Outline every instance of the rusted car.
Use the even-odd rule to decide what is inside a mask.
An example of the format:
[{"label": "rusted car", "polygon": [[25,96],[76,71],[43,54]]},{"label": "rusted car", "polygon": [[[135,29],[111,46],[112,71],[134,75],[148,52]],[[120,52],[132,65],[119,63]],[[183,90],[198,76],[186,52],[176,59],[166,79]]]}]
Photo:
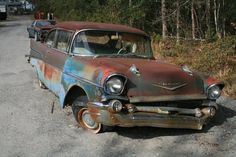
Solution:
[{"label": "rusted car", "polygon": [[49,30],[53,28],[56,23],[54,20],[34,20],[31,25],[27,27],[28,35],[29,33],[29,38],[33,38],[37,41],[42,40],[40,39],[44,38]]},{"label": "rusted car", "polygon": [[35,70],[39,83],[42,88],[46,87],[58,96],[62,108],[68,105],[72,105],[72,110],[76,120],[82,127],[95,133],[97,133],[102,130],[103,126],[121,126],[125,127],[140,126],[148,126],[168,128],[184,128],[201,130],[204,124],[213,117],[218,109],[216,99],[220,97],[224,84],[220,81],[200,74],[191,70],[186,66],[181,67],[165,63],[159,60],[155,60],[151,49],[150,38],[146,33],[141,30],[121,25],[99,23],[79,22],[64,22],[56,25],[56,27],[49,32],[47,37],[42,42],[38,42],[31,40],[30,62]]}]

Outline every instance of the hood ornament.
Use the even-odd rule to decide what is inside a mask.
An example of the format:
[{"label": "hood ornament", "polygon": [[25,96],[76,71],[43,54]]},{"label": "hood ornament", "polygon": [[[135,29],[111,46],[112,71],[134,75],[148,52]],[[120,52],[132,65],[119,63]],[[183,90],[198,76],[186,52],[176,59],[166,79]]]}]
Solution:
[{"label": "hood ornament", "polygon": [[193,76],[193,72],[187,67],[189,66],[184,65],[183,67],[182,65],[182,70],[188,74],[188,75]]},{"label": "hood ornament", "polygon": [[129,69],[130,72],[138,76],[140,76],[140,73],[138,68],[133,64]]},{"label": "hood ornament", "polygon": [[179,88],[183,87],[187,85],[187,83],[158,83],[156,84],[151,84],[154,86],[168,90],[173,91]]}]

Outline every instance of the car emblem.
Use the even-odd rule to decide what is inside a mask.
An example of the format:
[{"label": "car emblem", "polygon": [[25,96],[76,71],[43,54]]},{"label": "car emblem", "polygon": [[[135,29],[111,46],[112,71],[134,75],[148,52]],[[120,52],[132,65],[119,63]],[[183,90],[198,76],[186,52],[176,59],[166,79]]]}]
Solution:
[{"label": "car emblem", "polygon": [[180,83],[176,82],[178,83],[163,83],[151,84],[154,86],[165,89],[173,91],[179,88],[183,87],[187,85],[187,83]]},{"label": "car emblem", "polygon": [[139,76],[140,76],[140,73],[138,68],[133,64],[129,69],[130,71],[131,72],[136,75]]}]

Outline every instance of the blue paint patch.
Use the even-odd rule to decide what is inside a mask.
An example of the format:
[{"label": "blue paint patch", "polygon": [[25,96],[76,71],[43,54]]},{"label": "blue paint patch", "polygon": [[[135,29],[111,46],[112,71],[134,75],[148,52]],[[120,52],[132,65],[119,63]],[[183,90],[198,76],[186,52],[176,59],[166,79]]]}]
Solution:
[{"label": "blue paint patch", "polygon": [[97,79],[96,77],[96,82],[99,82],[97,83],[102,84],[102,81],[101,83],[103,76],[103,72],[100,71],[98,74]]},{"label": "blue paint patch", "polygon": [[58,96],[59,96],[60,107],[61,105],[62,109],[64,106],[63,106],[65,98],[65,90],[62,84],[60,84],[60,91]]}]

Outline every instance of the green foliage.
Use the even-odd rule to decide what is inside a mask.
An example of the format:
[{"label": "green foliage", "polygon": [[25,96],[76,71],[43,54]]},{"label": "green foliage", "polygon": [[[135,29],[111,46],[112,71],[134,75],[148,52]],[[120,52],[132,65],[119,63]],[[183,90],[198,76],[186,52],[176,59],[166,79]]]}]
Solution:
[{"label": "green foliage", "polygon": [[[46,0],[36,0],[32,2],[34,2],[36,6],[36,11],[53,12],[57,19],[62,20],[94,21],[99,22],[103,22],[118,23],[133,26],[142,29],[151,34],[154,32],[158,34],[162,33],[161,0],[91,0]],[[207,27],[206,20],[206,0],[200,0],[194,1],[196,33],[195,34],[197,38],[204,38],[212,40],[216,37],[215,25],[214,20],[214,7],[210,7],[210,28]],[[224,24],[222,22],[225,16],[226,29],[226,33],[235,34],[235,31],[231,24],[231,23],[236,21],[236,0],[225,0],[225,7],[221,6],[223,5],[221,0],[216,0],[220,7],[219,14],[220,12],[219,21],[219,28],[222,29]],[[191,11],[191,1],[179,0],[180,4],[180,36],[186,38],[192,38]],[[167,16],[167,23],[168,35],[171,36],[176,35],[176,1],[166,0]]]}]

